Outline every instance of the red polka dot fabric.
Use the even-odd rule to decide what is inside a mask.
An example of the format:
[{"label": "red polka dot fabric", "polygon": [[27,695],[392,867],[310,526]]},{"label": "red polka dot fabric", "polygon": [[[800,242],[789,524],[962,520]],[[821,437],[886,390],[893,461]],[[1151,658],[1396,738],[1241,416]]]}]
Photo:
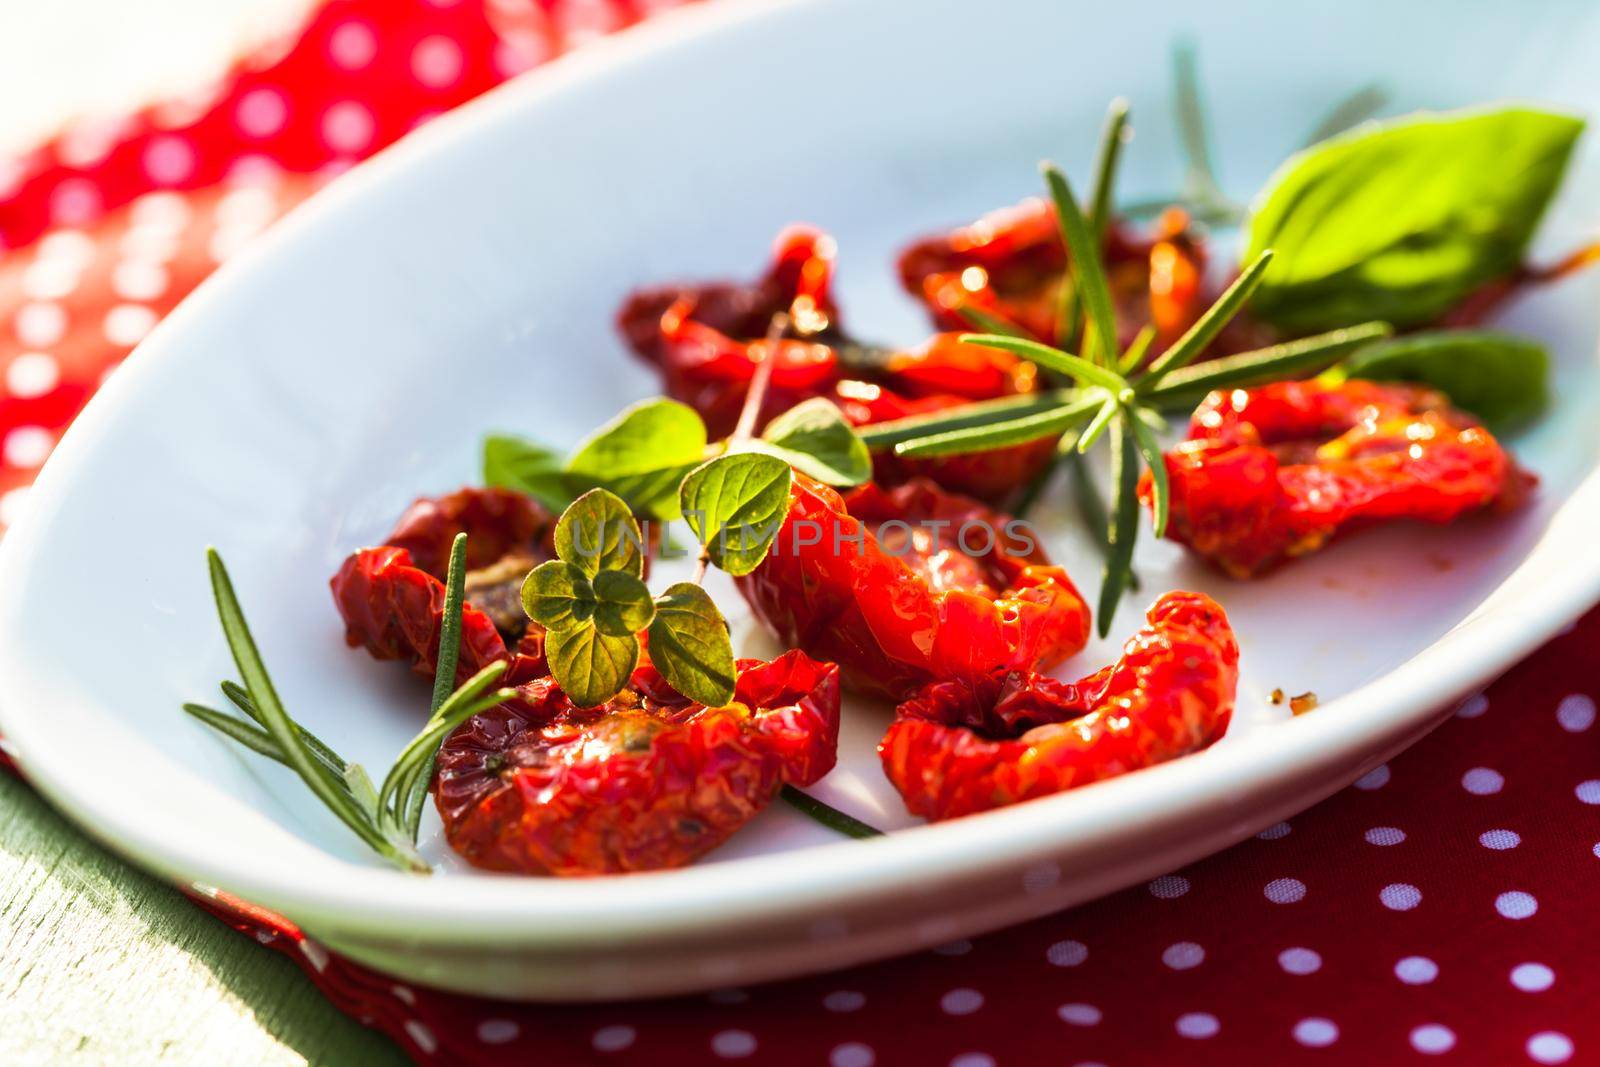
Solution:
[{"label": "red polka dot fabric", "polygon": [[[504,1004],[402,985],[333,955],[281,918],[224,895],[196,901],[243,933],[294,958],[331,1001],[426,1063],[754,1064],[823,1067],[1315,1063],[1600,1064],[1600,736],[1600,610],[1473,699],[1415,748],[1314,809],[1222,854],[1085,907],[970,942],[839,974],[657,1002],[558,1008]],[[25,508],[27,488],[65,426],[144,334],[216,265],[334,174],[445,110],[589,38],[627,26],[665,3],[616,0],[332,0],[295,36],[261,50],[210,91],[111,122],[75,127],[21,160],[0,161],[0,529]]]}]

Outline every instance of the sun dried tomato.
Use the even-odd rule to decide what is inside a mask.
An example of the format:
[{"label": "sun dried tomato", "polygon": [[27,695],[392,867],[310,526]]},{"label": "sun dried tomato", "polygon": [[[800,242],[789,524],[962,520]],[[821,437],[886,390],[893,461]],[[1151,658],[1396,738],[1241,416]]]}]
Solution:
[{"label": "sun dried tomato", "polygon": [[934,679],[981,676],[996,669],[1044,670],[1084,647],[1091,612],[1063,569],[1050,564],[1025,526],[971,499],[945,492],[922,478],[888,491],[870,483],[845,496],[796,472],[787,516],[766,559],[737,583],[756,614],[783,643],[839,664],[845,685],[856,692],[895,699]]},{"label": "sun dried tomato", "polygon": [[[1381,520],[1406,518],[1445,524],[1474,509],[1516,507],[1534,483],[1484,427],[1449,405],[1443,395],[1423,387],[1352,379],[1339,385],[1320,381],[1288,382],[1212,393],[1193,414],[1188,440],[1165,455],[1172,493],[1168,537],[1186,544],[1234,577],[1246,577],[1287,559],[1318,550],[1338,533]],[[1148,503],[1153,490],[1147,473],[1140,492]]]},{"label": "sun dried tomato", "polygon": [[771,662],[739,660],[734,703],[713,709],[681,697],[647,663],[636,670],[630,686],[604,705],[578,709],[550,677],[521,686],[520,699],[474,717],[451,734],[440,749],[435,799],[450,845],[474,865],[494,870],[569,876],[633,872],[685,865],[721,843],[775,798],[782,785],[806,786],[826,774],[835,764],[840,708],[838,669],[793,650]]},{"label": "sun dried tomato", "polygon": [[1148,612],[1146,625],[1126,643],[1119,661],[1076,683],[1067,683],[1026,671],[1000,671],[984,676],[931,683],[903,702],[878,748],[885,772],[912,813],[934,820],[954,818],[1063,791],[1169,760],[1205,748],[1225,733],[1234,707],[1238,674],[1238,645],[1221,607],[1201,593],[1176,592],[1164,595]]},{"label": "sun dried tomato", "polygon": [[[967,226],[913,243],[900,257],[899,268],[904,288],[926,304],[937,327],[954,331],[972,328],[957,310],[968,306],[988,313],[1041,340],[1056,343],[1063,285],[1068,279],[1067,255],[1051,204],[1036,198],[993,213]],[[1119,345],[1126,346],[1147,323],[1157,327],[1156,352],[1180,336],[1207,306],[1204,280],[1207,251],[1182,210],[1168,209],[1146,236],[1118,219],[1106,228],[1104,258],[1119,328]]]},{"label": "sun dried tomato", "polygon": [[446,575],[450,546],[457,533],[468,533],[466,589],[458,677],[462,681],[491,662],[511,658],[507,678],[512,684],[546,674],[543,630],[529,622],[521,607],[520,586],[528,571],[553,555],[554,518],[537,502],[513,490],[466,488],[442,497],[417,499],[405,512],[383,546],[353,552],[330,583],[350,647],[365,647],[377,660],[404,660],[418,673],[431,678],[435,672],[442,633]]},{"label": "sun dried tomato", "polygon": [[[852,424],[859,426],[958,407],[971,402],[1033,392],[1039,387],[1034,365],[1005,352],[962,344],[954,333],[939,335],[915,350],[892,350],[854,343],[842,330],[830,291],[835,243],[817,230],[794,226],[778,237],[773,267],[752,285],[716,284],[648,290],[632,296],[619,314],[619,328],[632,348],[661,371],[666,393],[698,410],[713,435],[724,436],[735,427],[753,373],[770,345],[765,339],[774,314],[789,312],[794,336],[775,342],[774,374],[759,417],[763,422],[814,396],[832,398]],[[930,460],[902,460],[885,451],[875,456],[876,478],[888,485],[922,474],[949,488],[994,502],[1028,481],[1050,457],[1055,442],[1043,440],[991,452]]]}]

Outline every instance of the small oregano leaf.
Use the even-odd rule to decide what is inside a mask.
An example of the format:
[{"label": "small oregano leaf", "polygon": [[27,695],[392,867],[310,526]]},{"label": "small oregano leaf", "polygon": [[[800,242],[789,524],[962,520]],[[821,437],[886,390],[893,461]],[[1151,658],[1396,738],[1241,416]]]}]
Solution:
[{"label": "small oregano leaf", "polygon": [[631,405],[578,446],[566,463],[566,471],[592,484],[611,488],[641,513],[664,519],[677,518],[677,488],[684,474],[703,461],[707,442],[705,424],[693,409],[677,401],[659,398]]},{"label": "small oregano leaf", "polygon": [[583,495],[564,511],[557,524],[554,541],[558,557],[580,569],[586,577],[592,578],[603,570],[625,571],[637,577],[643,574],[643,540],[638,524],[626,503],[614,493],[604,489],[593,489]]},{"label": "small oregano leaf", "polygon": [[596,612],[597,594],[587,575],[578,567],[562,560],[552,560],[542,564],[527,575],[521,590],[523,608],[529,618],[550,631],[563,631],[587,624]]},{"label": "small oregano leaf", "polygon": [[593,580],[592,587],[595,598],[593,620],[600,633],[610,636],[631,636],[649,626],[655,614],[655,607],[649,590],[641,579],[623,571],[601,571]]},{"label": "small oregano leaf", "polygon": [[760,563],[770,548],[787,513],[793,471],[786,461],[761,453],[738,453],[721,456],[700,465],[683,482],[680,492],[681,510],[715,565],[734,576],[746,575]]},{"label": "small oregano leaf", "polygon": [[1445,330],[1409,334],[1364,348],[1329,373],[1334,377],[1413,382],[1433,387],[1446,395],[1453,405],[1482,419],[1492,430],[1505,431],[1523,425],[1538,415],[1548,403],[1549,354],[1543,345],[1530,339],[1489,330]]},{"label": "small oregano leaf", "polygon": [[603,635],[592,625],[584,625],[570,630],[550,632],[546,636],[545,651],[552,674],[565,693],[579,706],[591,707],[602,703],[614,696],[626,685],[639,660],[640,646],[636,637]]},{"label": "small oregano leaf", "polygon": [[482,462],[484,483],[488,486],[516,490],[531,496],[554,511],[564,510],[582,490],[589,487],[563,471],[564,459],[560,453],[524,438],[498,434],[486,437],[483,444]]},{"label": "small oregano leaf", "polygon": [[778,416],[769,423],[759,440],[748,442],[747,447],[782,459],[809,476],[830,485],[845,487],[861,484],[871,477],[872,470],[870,453],[866,445],[845,420],[838,407],[826,398],[814,396]]},{"label": "small oregano leaf", "polygon": [[671,586],[655,602],[655,617],[648,630],[651,660],[667,681],[684,696],[711,707],[723,706],[733,700],[736,674],[727,624],[709,595],[698,585],[684,581]]}]

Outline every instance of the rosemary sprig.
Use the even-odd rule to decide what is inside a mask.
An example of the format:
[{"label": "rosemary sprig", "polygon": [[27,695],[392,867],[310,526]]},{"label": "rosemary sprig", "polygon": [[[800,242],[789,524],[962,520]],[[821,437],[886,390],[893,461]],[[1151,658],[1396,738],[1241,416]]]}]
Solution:
[{"label": "rosemary sprig", "polygon": [[1164,536],[1171,512],[1171,491],[1157,433],[1166,427],[1159,411],[1197,398],[1214,389],[1320,370],[1361,346],[1391,333],[1389,325],[1375,322],[1196,365],[1195,361],[1250,298],[1272,256],[1265,250],[1174,345],[1144,371],[1139,370],[1152,339],[1145,332],[1120,355],[1102,252],[1063,172],[1047,163],[1043,171],[1067,245],[1075,287],[1082,295],[1088,324],[1081,356],[1025,338],[999,334],[964,335],[965,342],[1011,351],[1075,381],[1080,388],[1033,395],[1054,400],[1045,406],[1021,404],[970,406],[950,415],[882,424],[870,429],[869,443],[908,457],[942,456],[992,450],[1062,433],[1077,432],[1070,450],[1084,454],[1105,434],[1111,439],[1113,503],[1105,528],[1106,561],[1099,616],[1100,634],[1107,634],[1122,593],[1132,585],[1131,559],[1137,534],[1141,467],[1149,470],[1156,536]]},{"label": "rosemary sprig", "polygon": [[438,749],[447,735],[467,719],[516,695],[513,689],[492,689],[504,672],[505,663],[490,664],[453,692],[451,686],[458,661],[464,575],[465,534],[453,543],[434,709],[422,732],[400,753],[380,792],[360,764],[349,763],[288,715],[271,681],[222,560],[213,548],[206,553],[219,618],[244,685],[225,680],[221,690],[244,719],[200,704],[183,704],[183,711],[245,747],[293,769],[319,799],[369,847],[402,870],[426,875],[431,869],[415,850],[421,811]]},{"label": "rosemary sprig", "polygon": [[782,799],[792,807],[822,825],[846,836],[861,839],[883,836],[883,832],[823,802],[793,786],[785,785],[780,794]]}]

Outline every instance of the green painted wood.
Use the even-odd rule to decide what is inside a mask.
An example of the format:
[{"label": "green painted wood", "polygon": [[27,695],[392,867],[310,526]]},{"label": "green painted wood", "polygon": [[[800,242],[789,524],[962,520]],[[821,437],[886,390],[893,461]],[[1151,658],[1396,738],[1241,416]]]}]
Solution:
[{"label": "green painted wood", "polygon": [[198,910],[177,892],[113,858],[74,829],[12,775],[0,771],[0,1064],[108,1063],[385,1065],[407,1063],[395,1044],[336,1012],[292,962]]}]

